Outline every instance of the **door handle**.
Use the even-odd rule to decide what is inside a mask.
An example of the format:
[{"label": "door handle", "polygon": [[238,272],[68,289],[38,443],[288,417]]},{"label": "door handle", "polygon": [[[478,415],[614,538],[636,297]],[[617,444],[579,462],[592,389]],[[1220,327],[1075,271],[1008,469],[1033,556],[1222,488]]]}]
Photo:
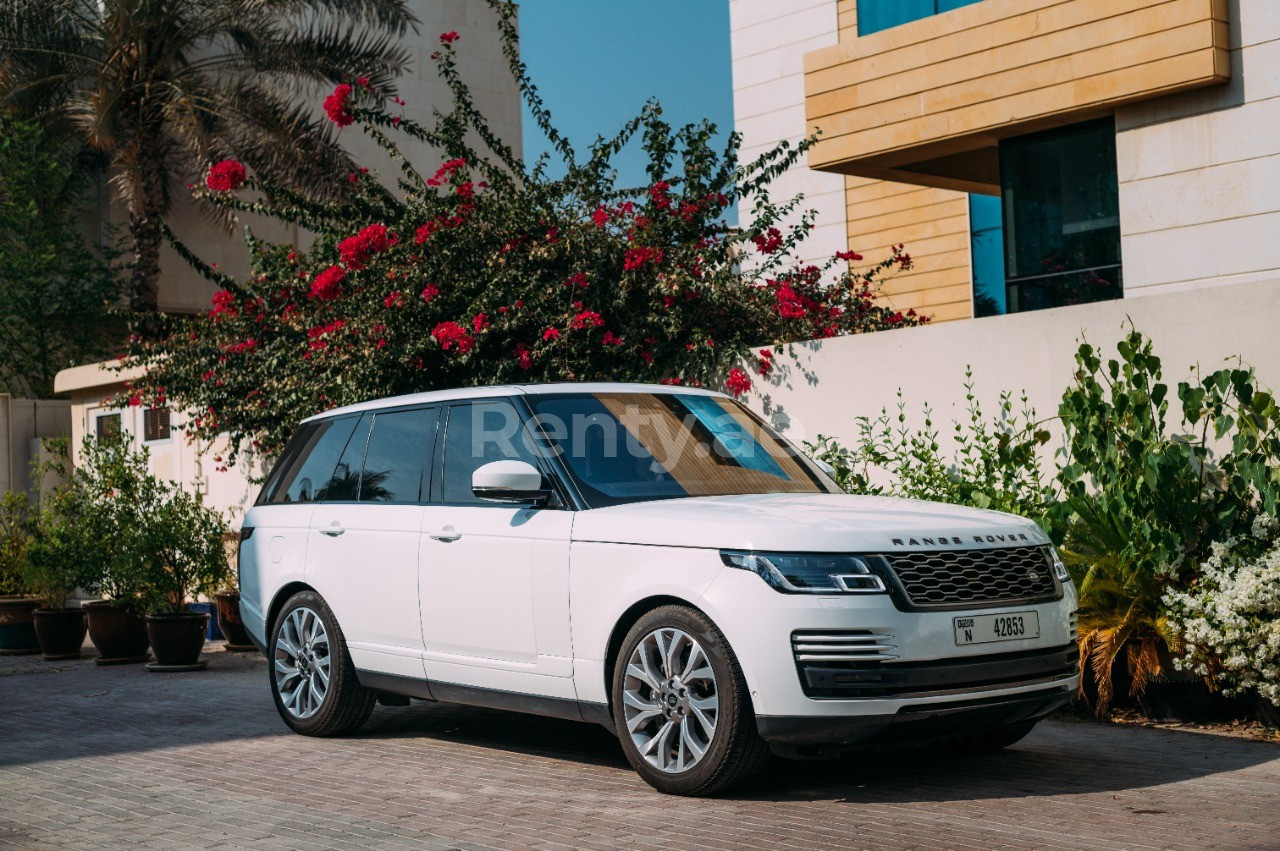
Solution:
[{"label": "door handle", "polygon": [[450,542],[455,541],[461,538],[461,533],[457,531],[455,527],[451,525],[447,525],[441,529],[433,532],[428,533],[428,536],[434,540],[445,542]]},{"label": "door handle", "polygon": [[339,521],[334,520],[329,527],[320,530],[321,534],[332,537],[336,537],[341,535],[346,531]]}]

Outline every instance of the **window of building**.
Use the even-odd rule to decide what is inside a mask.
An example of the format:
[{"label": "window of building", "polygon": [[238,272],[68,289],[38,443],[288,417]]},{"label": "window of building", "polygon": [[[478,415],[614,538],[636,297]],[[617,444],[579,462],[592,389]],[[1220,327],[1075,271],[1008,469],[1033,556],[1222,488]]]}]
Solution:
[{"label": "window of building", "polygon": [[865,35],[975,3],[981,0],[858,0],[856,9],[859,35]]},{"label": "window of building", "polygon": [[1123,296],[1114,119],[1107,119],[1001,141],[1000,162],[1003,197],[1007,312],[1017,312],[1118,298]]},{"label": "window of building", "polygon": [[145,409],[143,418],[144,422],[144,442],[152,442],[168,440],[171,434],[170,423],[170,409],[163,407],[153,407]]},{"label": "window of building", "polygon": [[1004,258],[1002,201],[1000,197],[972,194],[969,198],[974,315],[980,317],[1007,313],[1005,264]]},{"label": "window of building", "polygon": [[94,431],[96,440],[100,443],[116,440],[122,435],[122,422],[121,413],[102,414],[95,416]]}]

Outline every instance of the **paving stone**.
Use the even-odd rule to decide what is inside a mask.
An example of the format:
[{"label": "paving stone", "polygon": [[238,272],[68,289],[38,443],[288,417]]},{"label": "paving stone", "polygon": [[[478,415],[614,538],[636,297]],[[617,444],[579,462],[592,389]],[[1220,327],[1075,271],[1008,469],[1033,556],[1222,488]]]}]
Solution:
[{"label": "paving stone", "polygon": [[486,710],[418,703],[406,708],[379,708],[365,731],[344,739],[310,739],[287,732],[271,704],[264,661],[252,655],[224,654],[211,644],[206,672],[158,676],[137,667],[99,667],[86,660],[42,670],[37,663],[0,658],[0,848],[409,848],[470,851],[528,848],[972,848],[1280,848],[1280,746],[1192,733],[1116,727],[1071,720],[1046,721],[1019,745],[996,755],[962,756],[933,752],[862,754],[831,763],[776,763],[756,786],[719,799],[680,799],[654,793],[628,768],[616,740],[598,727]]}]

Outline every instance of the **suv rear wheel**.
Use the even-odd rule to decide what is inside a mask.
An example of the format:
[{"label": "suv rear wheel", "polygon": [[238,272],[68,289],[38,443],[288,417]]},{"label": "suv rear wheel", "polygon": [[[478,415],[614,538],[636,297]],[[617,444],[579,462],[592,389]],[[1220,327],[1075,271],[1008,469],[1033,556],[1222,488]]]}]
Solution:
[{"label": "suv rear wheel", "polygon": [[642,616],[625,637],[614,668],[612,703],[614,722],[629,762],[645,781],[663,793],[698,796],[715,794],[753,778],[766,764],[771,753],[758,733],[748,690],[737,660],[721,632],[701,613],[683,606],[664,606]]},{"label": "suv rear wheel", "polygon": [[320,596],[310,591],[301,591],[287,601],[274,622],[268,654],[273,697],[281,718],[297,733],[314,736],[337,736],[355,731],[369,718],[376,702],[376,695],[360,685],[342,633],[330,609]]}]

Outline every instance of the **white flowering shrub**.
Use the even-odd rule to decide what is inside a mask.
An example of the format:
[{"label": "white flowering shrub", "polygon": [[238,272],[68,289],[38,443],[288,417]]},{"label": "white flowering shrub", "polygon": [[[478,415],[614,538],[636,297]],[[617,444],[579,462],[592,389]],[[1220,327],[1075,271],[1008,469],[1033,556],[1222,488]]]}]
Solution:
[{"label": "white flowering shrub", "polygon": [[1165,598],[1171,620],[1186,639],[1182,654],[1175,661],[1179,668],[1217,679],[1230,694],[1254,690],[1275,704],[1280,702],[1280,524],[1263,514],[1253,525],[1252,540],[1238,538],[1212,544],[1211,556],[1202,565],[1198,584],[1189,591],[1171,591]]}]

